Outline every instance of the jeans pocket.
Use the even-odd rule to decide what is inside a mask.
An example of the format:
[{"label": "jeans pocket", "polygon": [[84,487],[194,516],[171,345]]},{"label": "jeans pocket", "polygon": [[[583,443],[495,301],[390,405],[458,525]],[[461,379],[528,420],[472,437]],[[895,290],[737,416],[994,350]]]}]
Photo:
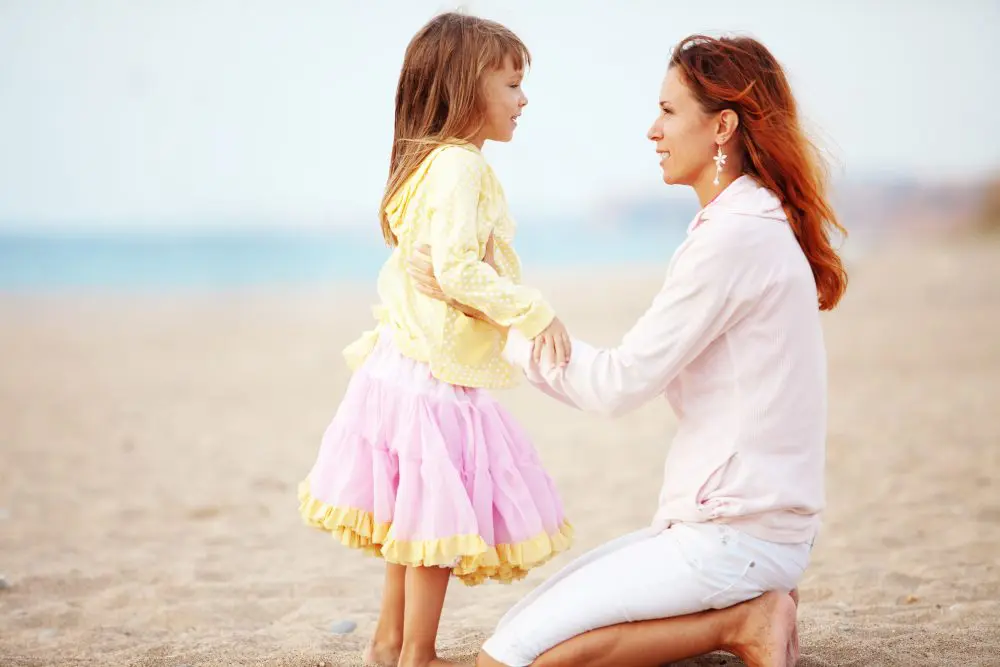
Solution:
[{"label": "jeans pocket", "polygon": [[762,593],[757,586],[748,576],[749,571],[756,566],[755,561],[750,559],[742,559],[739,565],[730,572],[721,585],[712,586],[707,595],[702,597],[702,603],[706,609],[724,609],[756,597]]}]

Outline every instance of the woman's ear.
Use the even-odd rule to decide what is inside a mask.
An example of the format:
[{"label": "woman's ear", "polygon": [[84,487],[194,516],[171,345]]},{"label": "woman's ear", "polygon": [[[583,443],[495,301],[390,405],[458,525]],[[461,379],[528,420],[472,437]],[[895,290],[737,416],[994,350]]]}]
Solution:
[{"label": "woman's ear", "polygon": [[737,113],[730,109],[726,109],[720,112],[716,134],[716,143],[719,145],[724,145],[731,139],[738,129],[739,123],[739,117]]}]

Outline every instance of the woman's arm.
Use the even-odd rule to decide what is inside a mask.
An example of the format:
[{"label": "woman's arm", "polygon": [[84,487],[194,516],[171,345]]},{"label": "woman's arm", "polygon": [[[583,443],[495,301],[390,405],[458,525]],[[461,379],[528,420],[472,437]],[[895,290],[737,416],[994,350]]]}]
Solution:
[{"label": "woman's arm", "polygon": [[[669,275],[648,309],[614,348],[600,349],[573,338],[573,355],[568,365],[559,368],[546,358],[539,362],[533,359],[531,342],[516,331],[509,332],[505,356],[523,369],[529,382],[549,395],[584,411],[615,415],[634,409],[662,392],[681,370],[752,307],[755,298],[740,295],[752,295],[756,291],[740,284],[746,273],[748,252],[727,241],[703,232],[703,236],[678,254]],[[435,298],[446,298],[437,285],[426,249],[419,248],[410,261],[410,271],[419,290]]]},{"label": "woman's arm", "polygon": [[[501,325],[481,311],[461,303],[445,294],[441,289],[435,277],[429,246],[418,246],[409,261],[408,273],[414,281],[417,290],[434,299],[442,301],[470,317],[487,323],[500,330],[506,331],[508,328]],[[492,233],[487,243],[484,257],[482,261],[497,271],[494,251],[494,241]]]},{"label": "woman's arm", "polygon": [[668,384],[707,347],[746,313],[756,299],[739,295],[755,293],[742,284],[748,254],[726,240],[705,235],[682,250],[675,260],[670,273],[648,309],[614,348],[600,349],[581,341],[573,340],[573,356],[568,365],[559,368],[547,360],[537,364],[532,358],[530,344],[512,331],[505,352],[508,359],[525,369],[528,379],[537,386],[544,385],[549,396],[555,394],[579,409],[604,414],[617,415],[633,410],[665,390]]}]

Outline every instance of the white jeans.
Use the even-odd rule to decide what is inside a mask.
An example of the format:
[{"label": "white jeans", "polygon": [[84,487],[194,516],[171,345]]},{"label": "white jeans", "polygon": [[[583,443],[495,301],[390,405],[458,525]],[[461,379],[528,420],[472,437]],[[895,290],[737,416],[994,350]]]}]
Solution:
[{"label": "white jeans", "polygon": [[628,622],[666,618],[735,605],[771,590],[787,591],[796,587],[808,564],[811,544],[780,544],[762,540],[723,524],[675,524],[666,529],[647,528],[613,540],[577,558],[515,605],[500,621],[495,632],[482,647],[489,656],[511,667],[528,666],[541,654],[560,643],[592,629]]}]

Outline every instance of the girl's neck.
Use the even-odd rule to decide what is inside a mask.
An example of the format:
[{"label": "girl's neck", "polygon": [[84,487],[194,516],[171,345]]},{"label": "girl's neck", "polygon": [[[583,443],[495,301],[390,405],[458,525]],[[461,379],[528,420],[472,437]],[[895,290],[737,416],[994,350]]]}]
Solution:
[{"label": "girl's neck", "polygon": [[486,138],[481,128],[466,139],[467,142],[474,146],[481,151],[482,151]]}]

